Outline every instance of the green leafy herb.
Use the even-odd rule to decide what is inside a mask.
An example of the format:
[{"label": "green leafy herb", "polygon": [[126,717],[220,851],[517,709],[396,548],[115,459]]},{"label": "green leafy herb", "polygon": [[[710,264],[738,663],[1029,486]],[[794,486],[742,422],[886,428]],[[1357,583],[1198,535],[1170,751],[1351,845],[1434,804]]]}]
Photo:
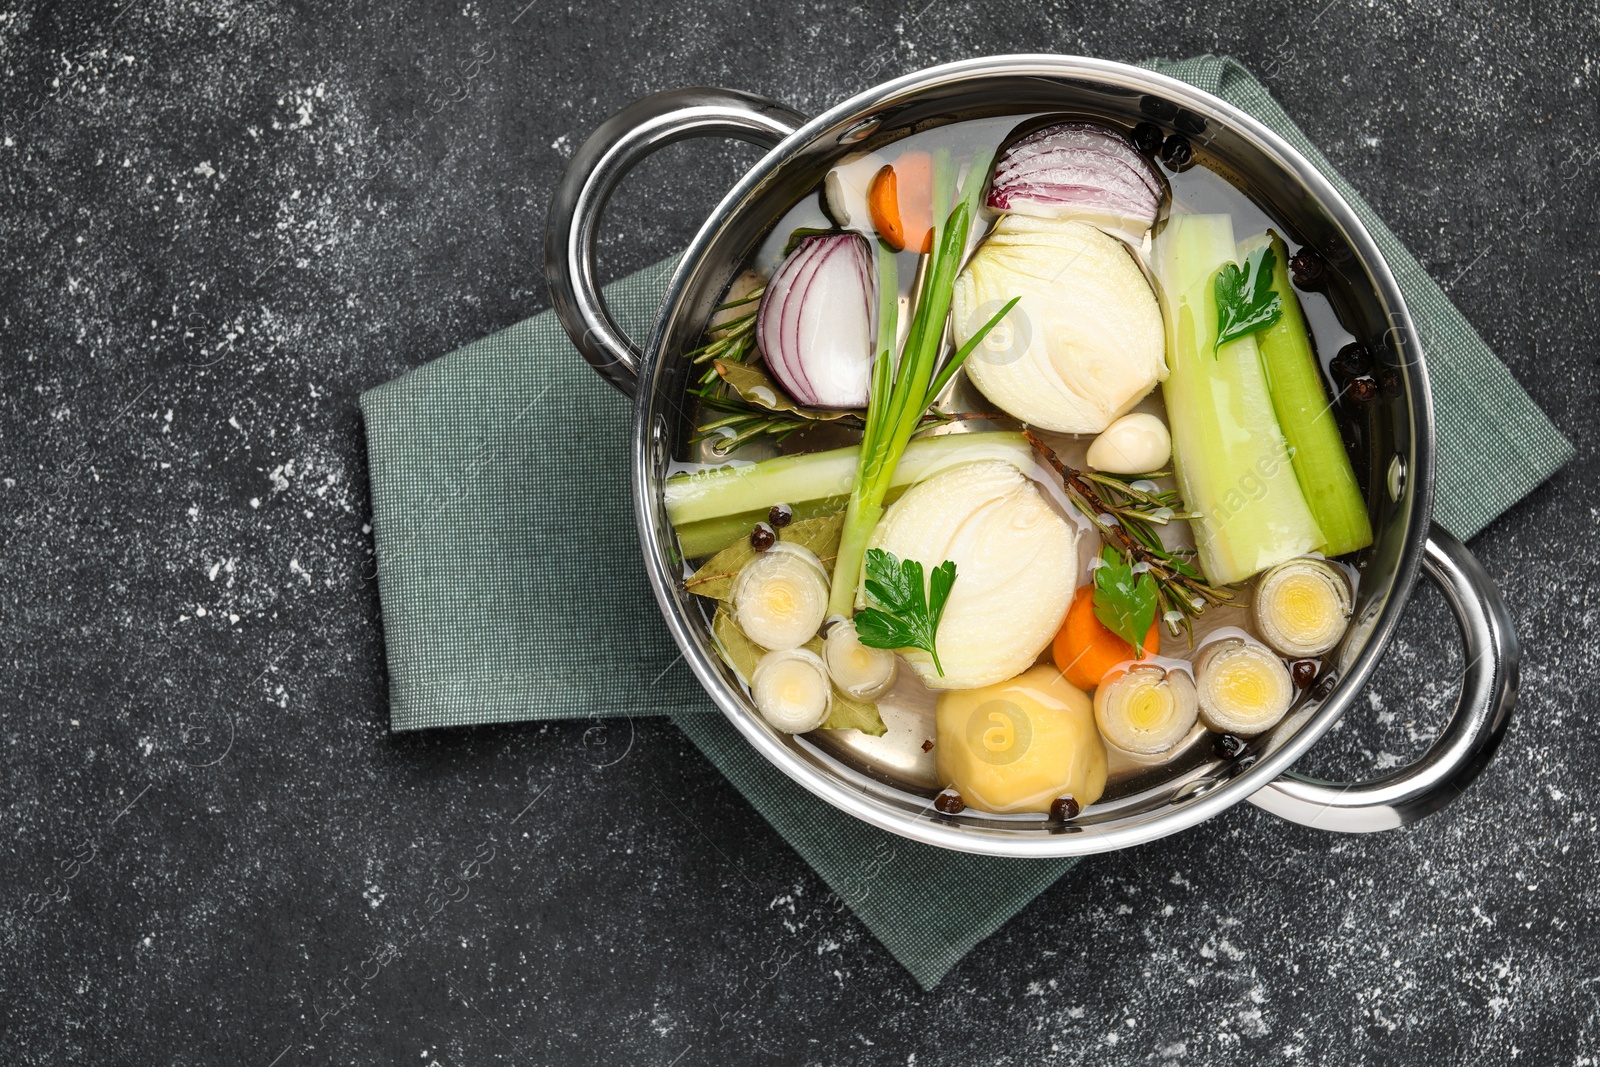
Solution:
[{"label": "green leafy herb", "polygon": [[1243,271],[1236,263],[1225,263],[1215,276],[1214,291],[1218,317],[1217,346],[1274,324],[1283,312],[1281,298],[1273,288],[1273,274],[1275,267],[1275,253],[1269,244],[1248,255]]},{"label": "green leafy herb", "polygon": [[1136,573],[1128,558],[1108,544],[1102,551],[1102,565],[1095,570],[1093,605],[1096,618],[1111,631],[1136,648],[1139,659],[1144,655],[1143,641],[1155,619],[1158,601],[1156,582],[1147,568]]},{"label": "green leafy herb", "polygon": [[936,632],[947,600],[956,577],[956,564],[948,559],[934,568],[925,586],[923,565],[915,560],[901,560],[892,553],[879,549],[870,549],[865,553],[866,593],[878,607],[863,609],[854,616],[858,638],[864,646],[886,649],[915,648],[928,652],[938,673],[943,674],[935,645]]}]

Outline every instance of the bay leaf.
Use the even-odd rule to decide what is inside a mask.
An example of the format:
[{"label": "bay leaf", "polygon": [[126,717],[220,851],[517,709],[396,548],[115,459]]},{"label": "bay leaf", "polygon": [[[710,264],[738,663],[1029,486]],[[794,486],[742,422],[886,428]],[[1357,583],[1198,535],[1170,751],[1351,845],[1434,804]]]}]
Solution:
[{"label": "bay leaf", "polygon": [[[686,580],[685,587],[689,592],[725,601],[731,598],[735,578],[741,568],[758,554],[747,537],[740,537],[734,543],[711,557]],[[830,575],[841,539],[844,516],[842,512],[793,521],[789,526],[774,531],[780,541],[795,544],[813,551]]]},{"label": "bay leaf", "polygon": [[846,418],[860,419],[860,412],[848,410],[819,409],[798,404],[792,400],[764,369],[749,364],[718,359],[713,361],[716,371],[733,392],[746,402],[773,412],[796,415],[811,421],[835,421]]}]

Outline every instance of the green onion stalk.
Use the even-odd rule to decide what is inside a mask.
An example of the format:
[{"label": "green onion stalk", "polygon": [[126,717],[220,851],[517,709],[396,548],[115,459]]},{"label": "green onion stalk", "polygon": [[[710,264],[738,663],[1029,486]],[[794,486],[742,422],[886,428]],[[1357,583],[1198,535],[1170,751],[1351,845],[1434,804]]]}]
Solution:
[{"label": "green onion stalk", "polygon": [[[883,500],[891,487],[894,471],[927,410],[941,393],[965,359],[1018,302],[1013,298],[938,369],[955,280],[966,250],[971,225],[993,153],[981,150],[972,160],[959,201],[935,230],[930,258],[923,272],[906,340],[897,361],[894,357],[898,327],[898,274],[894,252],[878,242],[879,328],[858,469],[848,503],[830,591],[829,614],[852,615],[855,595],[870,535],[883,516]],[[942,218],[951,200],[954,181],[947,149],[935,152],[933,172],[934,219]]]}]

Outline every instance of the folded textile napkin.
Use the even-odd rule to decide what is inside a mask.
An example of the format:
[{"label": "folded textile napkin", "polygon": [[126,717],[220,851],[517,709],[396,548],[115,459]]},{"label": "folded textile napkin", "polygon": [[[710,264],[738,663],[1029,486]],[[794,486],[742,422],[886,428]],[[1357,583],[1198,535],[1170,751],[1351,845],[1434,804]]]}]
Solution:
[{"label": "folded textile napkin", "polygon": [[[626,454],[630,409],[573,350],[553,313],[547,311],[364,393],[376,553],[390,680],[392,730],[601,715],[669,715],[927,989],[975,946],[1074,864],[1072,860],[1005,860],[946,852],[889,835],[817,801],[750,750],[711,704],[679,658],[646,583],[631,511]],[[1205,56],[1150,65],[1239,105],[1285,137],[1328,175],[1353,205],[1387,256],[1424,334],[1438,413],[1437,519],[1459,537],[1469,537],[1566,462],[1572,450],[1411,255],[1317,151],[1248,71],[1232,59]],[[670,260],[609,286],[609,304],[631,335],[644,337],[671,271]]]}]

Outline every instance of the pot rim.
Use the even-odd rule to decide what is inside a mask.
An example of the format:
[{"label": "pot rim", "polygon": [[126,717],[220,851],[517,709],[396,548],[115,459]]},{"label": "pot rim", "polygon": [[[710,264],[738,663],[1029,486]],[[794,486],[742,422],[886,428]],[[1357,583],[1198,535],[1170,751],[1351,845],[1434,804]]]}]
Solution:
[{"label": "pot rim", "polygon": [[[977,854],[1024,858],[1046,858],[1106,852],[1152,841],[1193,826],[1244,800],[1282,774],[1333,726],[1364,686],[1389,643],[1419,575],[1430,523],[1434,485],[1434,413],[1425,360],[1407,304],[1381,250],[1345,198],[1295,147],[1249,114],[1198,87],[1142,67],[1098,58],[1039,53],[981,57],[934,66],[887,81],[852,96],[809,121],[766,154],[727,193],[687,247],[673,273],[650,332],[634,408],[630,457],[636,521],[652,590],[673,637],[701,685],[743,738],[765,759],[806,790],[844,812],[884,830],[931,846]],[[1025,823],[1026,834],[961,824],[936,816],[931,803],[914,817],[874,795],[871,779],[813,749],[834,773],[806,761],[757,723],[696,639],[675,601],[674,587],[682,582],[655,536],[663,521],[661,487],[651,476],[651,416],[660,348],[696,265],[743,200],[820,134],[842,124],[854,125],[893,100],[938,86],[989,75],[1091,80],[1134,91],[1154,93],[1233,128],[1294,178],[1340,230],[1388,311],[1392,328],[1404,331],[1411,431],[1405,475],[1411,508],[1392,581],[1357,655],[1322,705],[1290,737],[1243,772],[1133,824],[1106,828],[1084,823],[1073,833],[1047,834]]]}]

